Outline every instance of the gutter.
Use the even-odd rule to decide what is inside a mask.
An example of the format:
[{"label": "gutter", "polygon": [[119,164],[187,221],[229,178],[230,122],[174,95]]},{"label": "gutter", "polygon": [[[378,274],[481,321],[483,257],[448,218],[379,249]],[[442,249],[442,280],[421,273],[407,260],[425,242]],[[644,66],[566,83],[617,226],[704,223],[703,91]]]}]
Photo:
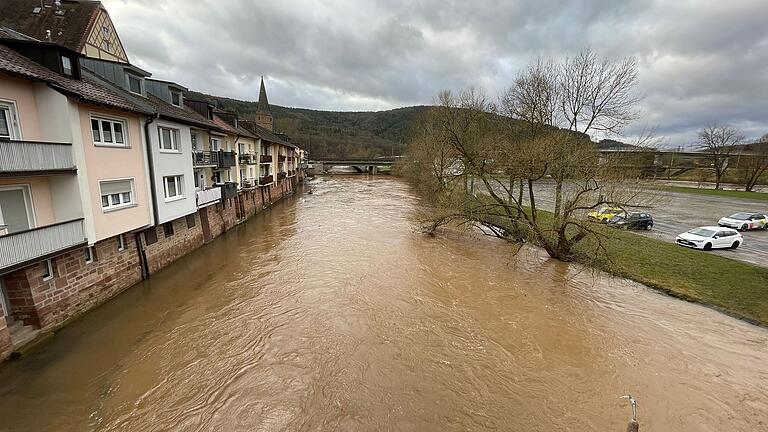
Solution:
[{"label": "gutter", "polygon": [[152,201],[153,221],[155,225],[158,223],[159,219],[157,195],[156,186],[154,166],[152,147],[149,125],[155,121],[159,116],[157,113],[152,116],[147,116],[147,119],[144,124],[145,139],[148,165],[151,178],[150,185],[150,189]]}]

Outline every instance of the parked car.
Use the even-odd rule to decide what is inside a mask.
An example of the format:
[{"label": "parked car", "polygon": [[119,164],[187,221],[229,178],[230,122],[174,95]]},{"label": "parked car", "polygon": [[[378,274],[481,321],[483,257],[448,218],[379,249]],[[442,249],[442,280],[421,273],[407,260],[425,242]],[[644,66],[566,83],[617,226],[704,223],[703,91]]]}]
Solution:
[{"label": "parked car", "polygon": [[735,249],[743,243],[743,237],[737,230],[729,228],[714,226],[705,226],[693,229],[677,236],[676,243],[679,245],[692,248],[705,250],[729,248]]},{"label": "parked car", "polygon": [[654,222],[652,216],[648,213],[631,212],[625,215],[619,215],[615,216],[608,221],[608,224],[627,229],[635,229],[639,230],[641,229],[648,230],[652,229]]},{"label": "parked car", "polygon": [[607,207],[602,207],[597,210],[588,213],[586,217],[590,220],[601,223],[606,223],[612,218],[616,216],[623,216],[627,214],[622,208],[616,207]]},{"label": "parked car", "polygon": [[768,229],[768,215],[759,213],[745,212],[739,212],[723,218],[718,221],[718,226],[733,228],[742,231],[753,229]]}]

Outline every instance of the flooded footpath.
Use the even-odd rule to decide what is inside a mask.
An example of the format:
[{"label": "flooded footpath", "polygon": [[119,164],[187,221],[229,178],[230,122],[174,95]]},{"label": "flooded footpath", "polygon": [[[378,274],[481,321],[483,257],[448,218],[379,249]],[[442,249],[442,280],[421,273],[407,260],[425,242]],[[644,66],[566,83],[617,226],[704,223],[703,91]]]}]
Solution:
[{"label": "flooded footpath", "polygon": [[637,399],[641,431],[768,431],[768,332],[701,306],[673,299],[631,282],[596,275],[580,267],[549,260],[528,249],[515,256],[511,247],[493,239],[455,234],[426,237],[418,233],[413,215],[418,203],[405,185],[388,177],[324,177],[311,182],[315,193],[287,199],[66,327],[22,359],[0,365],[0,431],[492,431],[624,431],[630,415],[629,405],[618,397],[631,392]]}]

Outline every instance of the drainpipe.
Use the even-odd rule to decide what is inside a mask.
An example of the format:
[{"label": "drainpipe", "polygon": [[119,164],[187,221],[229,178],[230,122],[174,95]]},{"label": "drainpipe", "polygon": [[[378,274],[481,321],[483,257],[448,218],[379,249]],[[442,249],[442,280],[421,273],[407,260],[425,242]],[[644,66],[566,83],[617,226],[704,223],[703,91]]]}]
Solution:
[{"label": "drainpipe", "polygon": [[150,189],[152,201],[152,208],[154,221],[155,225],[158,224],[159,218],[157,196],[154,167],[152,147],[149,125],[154,122],[155,119],[159,117],[158,113],[148,117],[144,124],[144,128],[147,154],[148,165],[151,177],[150,185]]}]

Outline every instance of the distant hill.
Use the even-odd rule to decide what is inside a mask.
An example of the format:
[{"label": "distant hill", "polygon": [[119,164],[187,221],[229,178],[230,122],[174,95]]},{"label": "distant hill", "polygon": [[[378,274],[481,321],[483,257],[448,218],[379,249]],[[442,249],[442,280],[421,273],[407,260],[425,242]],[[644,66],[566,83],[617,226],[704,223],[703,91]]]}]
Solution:
[{"label": "distant hill", "polygon": [[[396,155],[403,154],[410,126],[418,116],[430,109],[426,106],[416,106],[376,112],[346,112],[324,111],[270,105],[275,121],[275,130],[286,134],[297,144],[308,150],[313,158],[361,158]],[[257,103],[191,92],[188,97],[210,101],[220,109],[235,112],[243,118],[251,118],[256,112]]]}]

